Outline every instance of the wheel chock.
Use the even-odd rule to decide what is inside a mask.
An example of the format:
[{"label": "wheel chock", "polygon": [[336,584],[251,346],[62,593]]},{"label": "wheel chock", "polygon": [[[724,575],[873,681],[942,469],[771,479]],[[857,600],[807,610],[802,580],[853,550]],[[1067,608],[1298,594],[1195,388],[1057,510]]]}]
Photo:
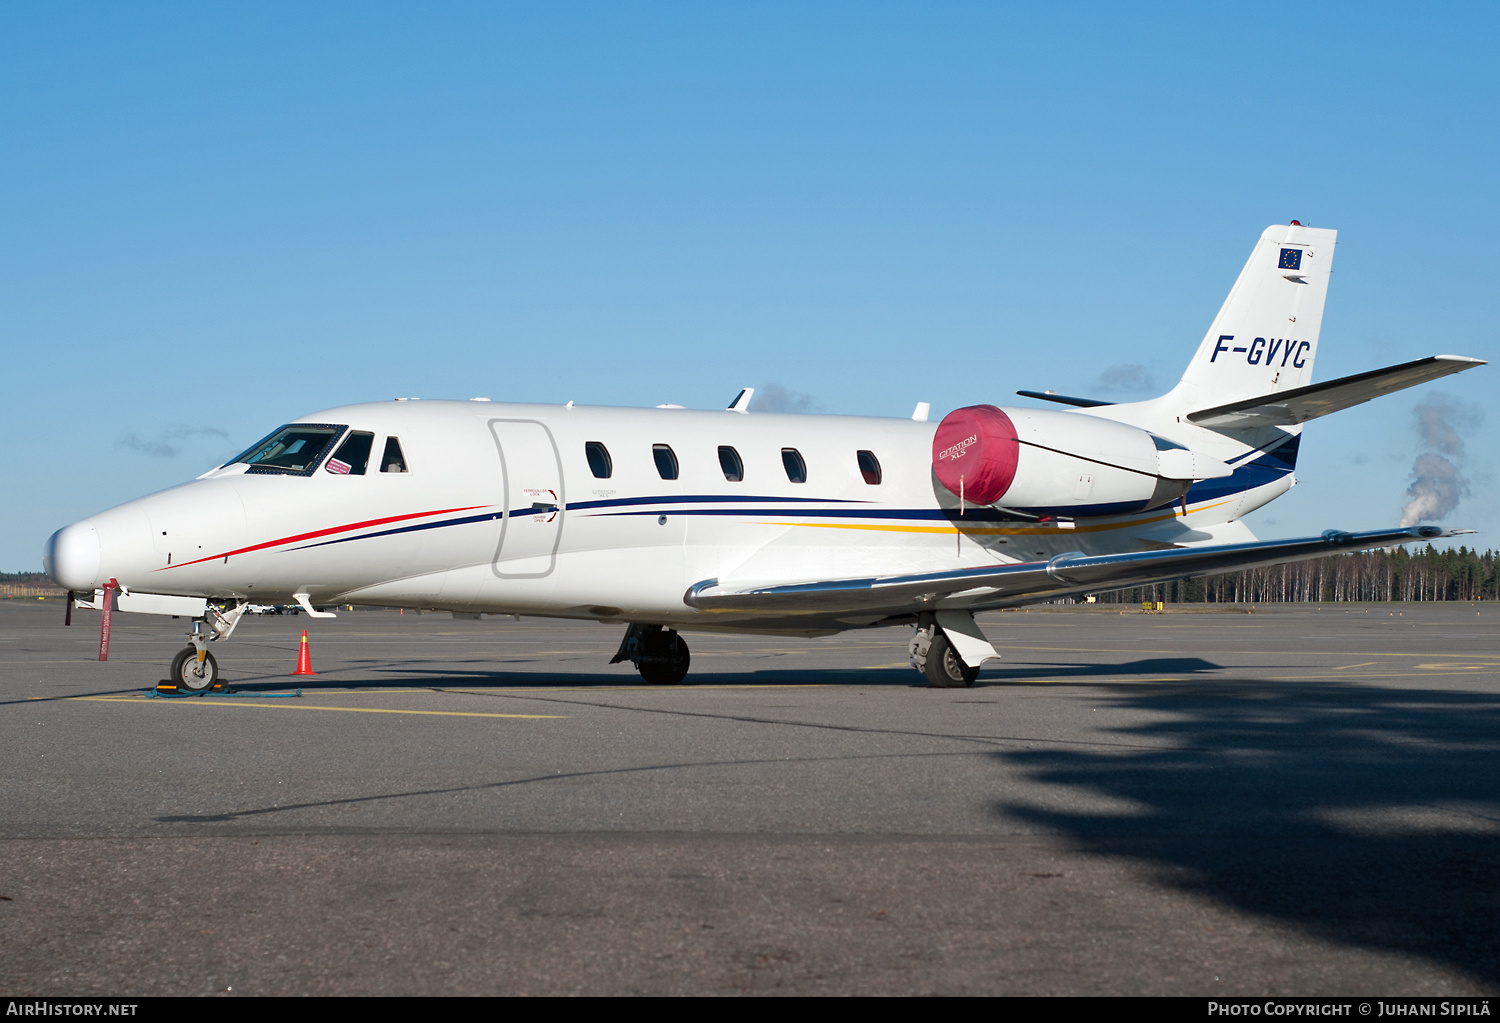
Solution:
[{"label": "wheel chock", "polygon": [[163,680],[155,688],[145,691],[143,695],[149,698],[181,698],[217,696],[221,697],[278,699],[302,697],[303,691],[300,687],[291,693],[279,692],[246,692],[234,690],[227,685],[215,685],[212,689],[194,693],[184,692],[169,681]]}]

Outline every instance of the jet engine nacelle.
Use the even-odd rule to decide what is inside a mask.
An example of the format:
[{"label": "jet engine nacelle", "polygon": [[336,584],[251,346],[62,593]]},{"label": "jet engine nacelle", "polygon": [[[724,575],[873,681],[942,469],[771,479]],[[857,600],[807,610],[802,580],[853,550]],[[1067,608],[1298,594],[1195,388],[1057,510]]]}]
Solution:
[{"label": "jet engine nacelle", "polygon": [[1006,409],[983,405],[957,409],[942,420],[933,438],[933,470],[940,484],[968,505],[992,505],[1030,515],[1074,517],[1128,513],[1163,506],[1184,495],[1195,480],[1231,474],[1229,467],[1149,432],[1117,422],[1052,410]]}]

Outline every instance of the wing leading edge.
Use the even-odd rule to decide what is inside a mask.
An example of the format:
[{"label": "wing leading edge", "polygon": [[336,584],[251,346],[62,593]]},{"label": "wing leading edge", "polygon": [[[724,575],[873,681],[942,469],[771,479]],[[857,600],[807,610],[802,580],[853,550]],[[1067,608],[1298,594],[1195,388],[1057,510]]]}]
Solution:
[{"label": "wing leading edge", "polygon": [[1093,556],[1076,553],[1064,553],[1047,561],[918,574],[809,582],[738,589],[723,588],[715,578],[690,586],[683,601],[699,611],[726,613],[818,614],[880,611],[897,616],[936,607],[994,608],[1238,569],[1263,566],[1455,535],[1469,530],[1448,531],[1434,525],[1359,532],[1327,531],[1316,537]]}]

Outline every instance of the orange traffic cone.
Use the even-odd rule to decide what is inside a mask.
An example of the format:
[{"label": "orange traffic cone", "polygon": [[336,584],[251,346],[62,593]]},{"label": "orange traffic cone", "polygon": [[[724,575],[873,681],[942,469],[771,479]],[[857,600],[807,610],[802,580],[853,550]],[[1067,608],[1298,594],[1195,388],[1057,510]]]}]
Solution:
[{"label": "orange traffic cone", "polygon": [[317,674],[312,668],[310,661],[310,655],[306,630],[303,630],[302,634],[297,667],[295,671],[289,674],[294,676],[311,675]]}]

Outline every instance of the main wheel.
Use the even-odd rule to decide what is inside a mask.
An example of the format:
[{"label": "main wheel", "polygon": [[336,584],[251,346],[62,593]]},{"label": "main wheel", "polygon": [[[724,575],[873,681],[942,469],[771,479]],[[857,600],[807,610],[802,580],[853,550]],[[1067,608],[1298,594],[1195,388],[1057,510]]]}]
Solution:
[{"label": "main wheel", "polygon": [[200,671],[196,648],[189,646],[177,654],[172,661],[170,672],[170,680],[178,687],[179,691],[192,692],[203,692],[212,688],[218,679],[218,671],[215,656],[208,651],[201,667],[202,675],[197,674]]},{"label": "main wheel", "polygon": [[942,688],[961,688],[971,686],[978,676],[979,668],[969,666],[962,660],[946,635],[939,631],[933,638],[926,657],[924,672],[931,686]]},{"label": "main wheel", "polygon": [[645,682],[655,685],[674,685],[680,683],[687,675],[690,665],[690,651],[685,641],[675,632],[662,631],[648,636],[639,666],[640,674]]}]

